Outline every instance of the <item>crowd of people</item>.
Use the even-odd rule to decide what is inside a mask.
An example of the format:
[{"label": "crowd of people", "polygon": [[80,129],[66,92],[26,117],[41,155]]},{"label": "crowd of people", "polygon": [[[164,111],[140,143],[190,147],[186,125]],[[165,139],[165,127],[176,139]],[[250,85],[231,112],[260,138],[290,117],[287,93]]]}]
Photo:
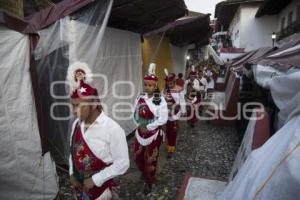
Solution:
[{"label": "crowd of people", "polygon": [[[112,119],[105,114],[101,106],[97,89],[91,86],[91,73],[89,68],[86,63],[77,62],[68,68],[68,79],[73,87],[72,92],[70,96],[74,114],[77,118],[73,124],[70,143],[71,147],[69,162],[70,181],[77,193],[79,199],[89,199],[93,200],[112,199],[116,197],[114,178],[125,173],[129,166],[129,160],[128,147],[124,130]],[[134,106],[134,120],[137,126],[135,131],[134,150],[134,160],[137,167],[141,172],[141,178],[145,181],[144,192],[146,195],[151,193],[152,186],[155,181],[160,146],[163,142],[164,134],[163,127],[165,127],[166,138],[167,142],[167,157],[170,159],[176,150],[176,141],[178,129],[178,125],[177,121],[183,117],[188,116],[188,124],[193,128],[197,120],[196,112],[200,102],[207,97],[207,91],[214,88],[214,71],[211,64],[204,68],[192,66],[185,81],[182,74],[175,75],[174,73],[169,73],[165,68],[165,86],[161,92],[158,86],[159,79],[155,73],[156,64],[151,63],[149,67],[148,73],[144,78],[144,92],[136,100]]]}]

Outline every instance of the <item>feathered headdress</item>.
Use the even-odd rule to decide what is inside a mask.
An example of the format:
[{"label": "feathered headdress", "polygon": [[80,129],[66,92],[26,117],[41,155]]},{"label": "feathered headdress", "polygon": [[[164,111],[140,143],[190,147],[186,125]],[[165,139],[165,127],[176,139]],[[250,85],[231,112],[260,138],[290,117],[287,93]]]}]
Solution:
[{"label": "feathered headdress", "polygon": [[192,66],[191,69],[192,67],[190,74],[189,72],[189,76],[197,76],[197,72],[195,70],[195,66],[193,64]]},{"label": "feathered headdress", "polygon": [[164,71],[167,78],[169,74],[167,68],[164,68]]},{"label": "feathered headdress", "polygon": [[148,76],[147,74],[144,78],[144,81],[152,82],[157,83],[158,81],[158,77],[155,75],[156,65],[155,63],[150,63],[148,70]]},{"label": "feathered headdress", "polygon": [[70,65],[67,72],[67,76],[66,78],[69,82],[72,88],[72,91],[79,88],[80,86],[80,80],[77,79],[76,74],[77,73],[82,73],[83,77],[83,82],[89,84],[92,82],[92,73],[90,69],[86,63],[78,61]]},{"label": "feathered headdress", "polygon": [[176,75],[174,73],[170,73],[170,75],[168,71],[165,67],[164,71],[166,76],[165,79],[165,81],[168,82],[175,81],[175,79]]},{"label": "feathered headdress", "polygon": [[68,80],[70,84],[72,89],[71,93],[71,97],[72,99],[81,98],[98,98],[98,92],[96,88],[94,88],[90,85],[92,81],[92,74],[90,69],[86,63],[82,62],[76,62],[69,66],[66,79]]}]

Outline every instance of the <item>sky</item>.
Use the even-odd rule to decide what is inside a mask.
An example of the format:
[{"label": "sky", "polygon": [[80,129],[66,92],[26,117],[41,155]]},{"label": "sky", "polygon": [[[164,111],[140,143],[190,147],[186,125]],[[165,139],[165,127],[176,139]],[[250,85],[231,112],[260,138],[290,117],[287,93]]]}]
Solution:
[{"label": "sky", "polygon": [[215,5],[224,0],[185,0],[185,3],[188,9],[192,11],[200,12],[206,14],[211,13],[211,19],[215,17],[214,16]]}]

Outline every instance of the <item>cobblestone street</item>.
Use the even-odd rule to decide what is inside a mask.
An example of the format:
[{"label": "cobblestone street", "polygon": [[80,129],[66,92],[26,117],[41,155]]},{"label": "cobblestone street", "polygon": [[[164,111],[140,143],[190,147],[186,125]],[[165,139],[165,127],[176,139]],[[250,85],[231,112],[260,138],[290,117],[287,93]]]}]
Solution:
[{"label": "cobblestone street", "polygon": [[[139,200],[143,199],[158,200],[174,200],[177,196],[183,179],[186,173],[196,176],[214,177],[226,179],[229,175],[231,167],[233,163],[235,155],[238,149],[239,143],[234,129],[226,127],[215,127],[205,122],[199,122],[196,127],[192,129],[187,127],[185,123],[180,124],[180,134],[179,132],[177,151],[171,160],[166,160],[166,143],[163,143],[160,149],[159,168],[157,175],[157,183],[153,187],[151,195],[145,196],[143,193],[143,182],[140,178],[140,173],[137,169],[132,159],[131,161],[131,165],[127,173],[116,180],[119,184],[120,188],[119,194],[122,199],[127,200]],[[67,200],[72,199],[72,191],[69,185],[66,173],[59,171],[60,177],[60,199]],[[133,158],[132,153],[132,144],[134,137],[129,140],[130,158]]]}]

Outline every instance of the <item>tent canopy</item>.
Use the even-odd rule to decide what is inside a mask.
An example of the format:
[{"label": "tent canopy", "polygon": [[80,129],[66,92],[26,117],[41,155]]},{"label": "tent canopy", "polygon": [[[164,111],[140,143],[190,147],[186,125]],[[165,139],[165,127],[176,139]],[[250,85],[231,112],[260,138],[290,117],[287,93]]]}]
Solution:
[{"label": "tent canopy", "polygon": [[288,43],[272,53],[263,59],[258,62],[257,63],[261,65],[270,66],[281,71],[286,71],[292,68],[295,68],[300,69],[300,38],[298,38],[298,39],[289,43]]},{"label": "tent canopy", "polygon": [[[184,16],[187,12],[186,6],[183,0],[164,1],[156,0],[149,1],[145,0],[134,0],[130,1],[122,0],[114,0],[112,9],[108,24],[109,27],[131,31],[140,33],[144,33],[161,27],[172,21]],[[46,0],[42,1],[26,1],[24,7],[26,16],[23,18],[19,18],[14,15],[0,10],[0,23],[4,24],[8,27],[14,30],[25,33],[34,33],[48,26],[56,21],[81,9],[87,6],[94,6],[99,0]]]},{"label": "tent canopy", "polygon": [[132,32],[145,33],[149,31],[157,29],[187,14],[186,4],[185,6],[184,0],[174,0],[170,1],[152,0],[151,1],[147,0],[115,0],[113,6],[111,15],[108,24],[109,27],[132,31]]},{"label": "tent canopy", "polygon": [[232,64],[235,70],[241,70],[244,64],[248,63],[253,64],[257,62],[274,50],[274,48],[268,47],[264,47],[262,48],[261,48],[251,51],[247,53],[241,58]]},{"label": "tent canopy", "polygon": [[225,190],[219,199],[225,200],[230,199],[247,199],[245,200],[255,199],[262,200],[267,199],[278,200],[285,199],[296,200],[300,198],[298,190],[300,183],[299,171],[300,167],[300,139],[299,135],[300,121],[300,86],[299,82],[300,78],[300,46],[299,42],[295,41],[265,56],[258,64],[253,66],[253,75],[258,85],[270,90],[272,98],[279,110],[277,117],[277,126],[278,130],[263,146],[256,150],[252,151],[239,171],[233,181],[229,182]]},{"label": "tent canopy", "polygon": [[209,43],[209,39],[212,31],[209,25],[210,21],[210,14],[203,14],[199,13],[201,14],[197,16],[188,16],[180,18],[175,21],[168,24],[156,30],[146,33],[145,36],[147,36],[164,32],[166,32],[166,35],[170,38],[170,42],[174,45],[180,46],[184,46],[192,43],[196,43],[201,46],[207,45]]}]

